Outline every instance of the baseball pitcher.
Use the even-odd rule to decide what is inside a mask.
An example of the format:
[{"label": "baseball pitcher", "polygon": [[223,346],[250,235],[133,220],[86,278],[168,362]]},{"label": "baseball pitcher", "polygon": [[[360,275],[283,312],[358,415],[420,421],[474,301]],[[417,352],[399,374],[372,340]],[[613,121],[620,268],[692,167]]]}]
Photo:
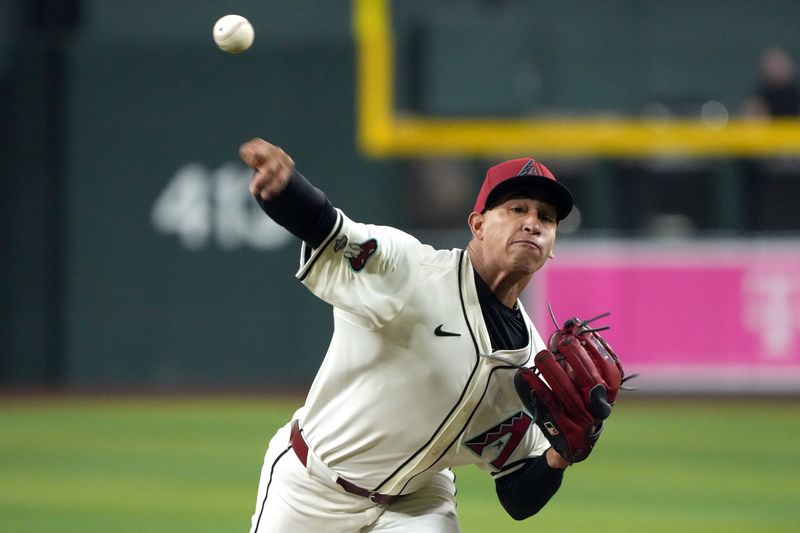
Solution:
[{"label": "baseball pitcher", "polygon": [[459,532],[452,466],[475,464],[494,478],[499,502],[518,521],[537,513],[559,489],[566,467],[589,456],[625,377],[615,353],[589,322],[571,318],[545,344],[518,299],[533,276],[552,255],[557,225],[572,209],[573,197],[545,166],[531,158],[514,159],[489,168],[468,221],[472,237],[465,249],[436,250],[399,229],[356,222],[335,207],[295,169],[294,161],[281,149],[259,138],[243,143],[239,156],[255,171],[249,189],[266,214],[301,240],[298,280],[332,308],[334,327],[330,345],[303,405],[273,437],[266,451],[250,533],[315,531],[346,532]]}]

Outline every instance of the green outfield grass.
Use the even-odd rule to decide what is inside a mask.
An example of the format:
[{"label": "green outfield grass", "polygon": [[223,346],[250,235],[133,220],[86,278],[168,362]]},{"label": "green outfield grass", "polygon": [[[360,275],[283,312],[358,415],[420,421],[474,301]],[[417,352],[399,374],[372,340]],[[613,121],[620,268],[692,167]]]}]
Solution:
[{"label": "green outfield grass", "polygon": [[[265,397],[158,397],[99,397],[0,398],[0,531],[12,533],[92,532],[247,532],[263,454],[269,436],[293,411],[300,399]],[[624,396],[591,459],[568,470],[561,491],[537,517],[518,523],[506,516],[495,499],[492,481],[474,467],[457,469],[459,511],[464,532],[558,531],[733,532],[800,531],[800,403],[787,401],[657,401]]]}]

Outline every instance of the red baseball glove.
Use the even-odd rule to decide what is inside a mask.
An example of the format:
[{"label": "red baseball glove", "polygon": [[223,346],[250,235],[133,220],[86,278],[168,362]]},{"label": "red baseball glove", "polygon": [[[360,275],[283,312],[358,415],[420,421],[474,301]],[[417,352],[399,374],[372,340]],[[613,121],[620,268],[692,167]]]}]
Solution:
[{"label": "red baseball glove", "polygon": [[535,369],[523,367],[517,371],[514,380],[516,389],[526,407],[554,449],[570,464],[585,460],[591,452],[601,433],[604,421],[610,414],[620,389],[627,390],[622,384],[636,375],[626,377],[620,360],[599,332],[608,328],[591,328],[588,323],[608,315],[607,313],[586,321],[575,318],[568,319],[562,327],[552,334],[548,343],[549,350],[543,350],[534,357]]}]

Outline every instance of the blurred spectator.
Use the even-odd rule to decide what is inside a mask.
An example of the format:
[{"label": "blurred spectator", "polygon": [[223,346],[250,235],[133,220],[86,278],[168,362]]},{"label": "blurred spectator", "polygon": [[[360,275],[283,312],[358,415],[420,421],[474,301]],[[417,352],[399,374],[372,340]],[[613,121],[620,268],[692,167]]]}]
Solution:
[{"label": "blurred spectator", "polygon": [[767,49],[762,53],[759,63],[759,79],[753,94],[745,100],[743,112],[746,117],[759,118],[795,116],[800,114],[800,95],[794,62],[790,55],[783,49],[779,47],[772,47]]},{"label": "blurred spectator", "polygon": [[[766,157],[742,160],[744,194],[751,202],[745,225],[747,229],[761,232],[787,231],[796,232],[800,229],[793,202],[785,200],[800,195],[800,157],[793,154],[779,154]],[[790,118],[800,116],[800,93],[794,59],[781,47],[771,47],[764,50],[759,61],[759,76],[754,90],[745,100],[742,111],[745,118],[764,120],[775,118]]]}]

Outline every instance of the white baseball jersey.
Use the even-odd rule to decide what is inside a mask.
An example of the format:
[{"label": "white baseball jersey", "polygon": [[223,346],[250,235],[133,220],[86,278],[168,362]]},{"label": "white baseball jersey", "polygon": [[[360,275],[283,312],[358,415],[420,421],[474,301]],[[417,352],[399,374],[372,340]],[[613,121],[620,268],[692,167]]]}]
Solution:
[{"label": "white baseball jersey", "polygon": [[302,408],[296,413],[309,447],[309,471],[318,470],[329,477],[338,475],[362,487],[385,494],[406,494],[417,490],[444,468],[473,463],[497,476],[512,472],[520,460],[543,454],[550,445],[523,408],[513,386],[514,365],[533,365],[533,355],[546,346],[523,310],[529,342],[523,349],[492,352],[474,281],[474,272],[467,253],[462,250],[435,250],[396,228],[355,223],[339,211],[333,231],[319,248],[313,250],[303,243],[298,279],[317,296],[333,306],[334,332],[326,355]]}]

